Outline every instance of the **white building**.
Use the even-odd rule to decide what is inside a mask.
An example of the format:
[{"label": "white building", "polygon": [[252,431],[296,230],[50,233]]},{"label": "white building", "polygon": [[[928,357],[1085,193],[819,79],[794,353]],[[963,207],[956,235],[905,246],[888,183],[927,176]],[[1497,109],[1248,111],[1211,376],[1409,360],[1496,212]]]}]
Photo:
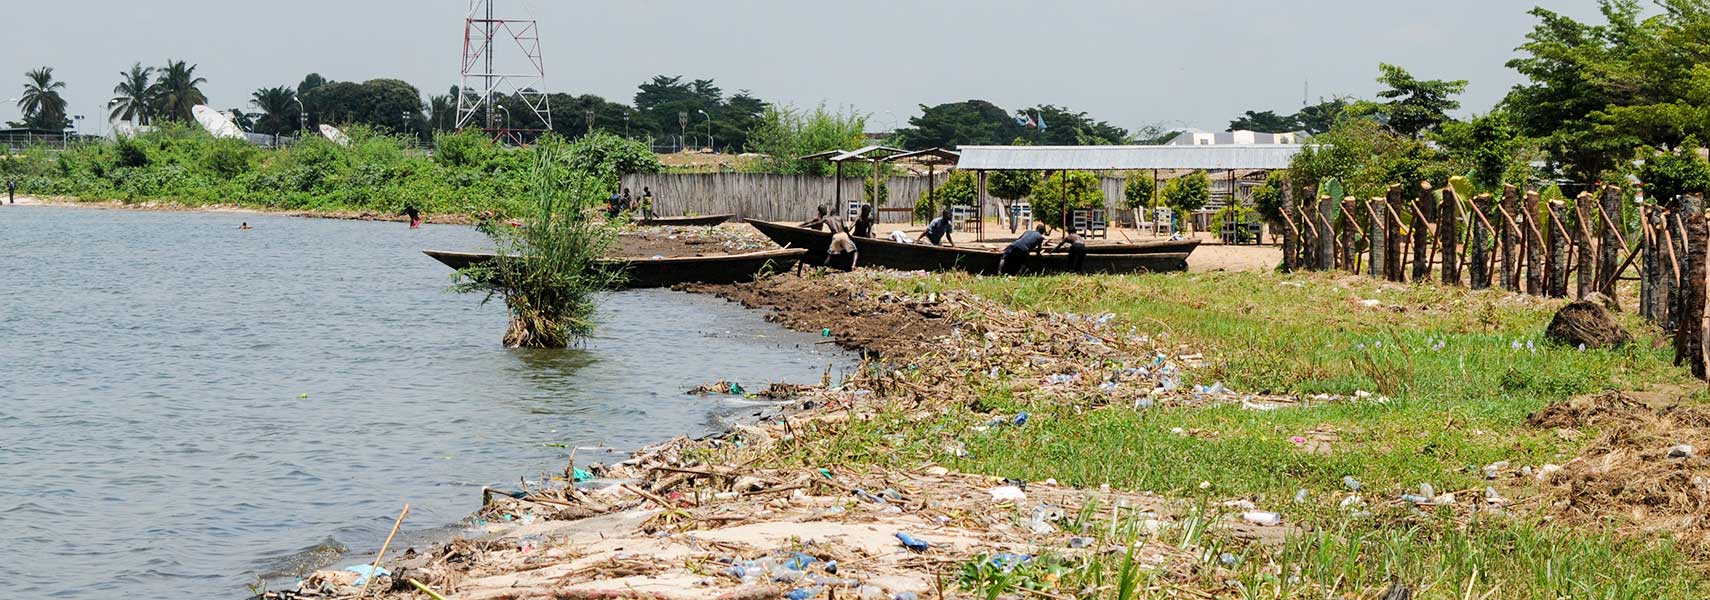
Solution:
[{"label": "white building", "polygon": [[1228,132],[1208,132],[1194,129],[1190,129],[1182,132],[1167,142],[1167,145],[1184,146],[1217,145],[1291,144],[1300,144],[1305,132],[1273,133],[1262,133],[1246,130],[1240,130]]}]

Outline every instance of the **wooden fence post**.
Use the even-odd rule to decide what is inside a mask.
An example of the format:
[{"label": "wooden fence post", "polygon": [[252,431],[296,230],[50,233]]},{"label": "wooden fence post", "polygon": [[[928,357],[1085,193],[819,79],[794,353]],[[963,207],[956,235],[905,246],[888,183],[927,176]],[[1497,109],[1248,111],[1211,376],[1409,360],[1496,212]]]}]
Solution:
[{"label": "wooden fence post", "polygon": [[1601,205],[1603,231],[1598,259],[1598,280],[1604,287],[1598,291],[1613,299],[1616,298],[1614,291],[1618,276],[1620,256],[1626,245],[1621,231],[1624,227],[1620,200],[1622,188],[1615,186],[1606,186],[1603,191]]},{"label": "wooden fence post", "polygon": [[1640,316],[1653,322],[1660,322],[1658,296],[1659,286],[1661,282],[1660,271],[1660,263],[1657,259],[1655,220],[1653,211],[1647,205],[1639,205],[1638,210],[1638,221],[1640,225],[1642,261],[1640,268],[1640,304],[1639,308]]},{"label": "wooden fence post", "polygon": [[1530,190],[1525,193],[1521,208],[1523,214],[1521,218],[1526,225],[1521,234],[1525,235],[1526,261],[1527,265],[1526,292],[1531,295],[1544,295],[1543,255],[1544,251],[1542,235],[1537,223],[1539,196],[1535,190]]},{"label": "wooden fence post", "polygon": [[1404,238],[1401,232],[1402,216],[1408,212],[1407,206],[1403,201],[1403,191],[1400,185],[1392,185],[1388,188],[1386,199],[1388,206],[1386,213],[1388,226],[1386,230],[1390,232],[1386,239],[1387,245],[1385,252],[1386,262],[1385,266],[1386,280],[1398,282],[1405,281],[1404,276],[1402,243]]},{"label": "wooden fence post", "polygon": [[1594,198],[1590,193],[1582,192],[1575,198],[1576,226],[1576,243],[1575,258],[1577,271],[1576,280],[1576,298],[1584,298],[1594,291],[1595,271],[1593,264],[1593,243],[1592,232],[1597,222],[1595,215]]},{"label": "wooden fence post", "polygon": [[1414,213],[1413,244],[1412,252],[1414,263],[1412,269],[1412,281],[1423,281],[1429,279],[1431,264],[1429,251],[1431,242],[1430,224],[1434,219],[1436,204],[1433,197],[1431,184],[1427,181],[1421,181],[1417,190],[1417,200],[1418,212]]},{"label": "wooden fence post", "polygon": [[1710,233],[1707,229],[1705,217],[1700,207],[1692,207],[1689,213],[1680,216],[1687,251],[1685,256],[1680,298],[1675,339],[1675,364],[1689,366],[1696,377],[1705,378],[1706,374],[1705,362],[1706,324],[1705,319],[1710,313],[1706,313],[1706,268],[1707,246],[1710,242]]},{"label": "wooden fence post", "polygon": [[1296,204],[1291,185],[1284,184],[1282,192],[1282,203],[1281,212],[1285,225],[1282,248],[1283,254],[1283,263],[1282,268],[1285,273],[1291,273],[1297,270],[1299,266],[1298,257],[1298,248],[1300,241],[1300,232],[1296,226],[1294,216],[1296,209]]},{"label": "wooden fence post", "polygon": [[1387,207],[1383,198],[1374,198],[1367,202],[1368,212],[1370,216],[1368,274],[1374,278],[1387,277],[1386,264],[1387,256],[1385,252],[1390,235],[1387,217]]},{"label": "wooden fence post", "polygon": [[1461,282],[1460,269],[1460,258],[1458,244],[1460,233],[1458,222],[1460,203],[1452,186],[1446,186],[1442,192],[1443,198],[1438,211],[1438,232],[1439,242],[1442,252],[1442,282],[1447,285],[1459,286]]},{"label": "wooden fence post", "polygon": [[1555,200],[1548,202],[1549,218],[1549,254],[1547,259],[1548,293],[1550,297],[1560,298],[1566,296],[1569,253],[1569,236],[1561,209],[1565,203]]},{"label": "wooden fence post", "polygon": [[1359,274],[1357,245],[1360,238],[1360,231],[1356,219],[1357,215],[1355,198],[1351,196],[1345,196],[1340,203],[1341,243],[1342,268],[1353,274]]},{"label": "wooden fence post", "polygon": [[1334,201],[1327,195],[1320,195],[1316,209],[1316,216],[1320,230],[1316,259],[1319,271],[1329,271],[1335,269],[1335,251],[1336,233],[1334,229]]},{"label": "wooden fence post", "polygon": [[1519,226],[1516,214],[1519,202],[1516,188],[1511,185],[1504,185],[1502,199],[1497,207],[1504,223],[1501,227],[1501,254],[1502,272],[1500,280],[1501,288],[1515,293],[1520,290],[1518,274],[1520,269]]},{"label": "wooden fence post", "polygon": [[1486,216],[1492,201],[1490,194],[1479,194],[1471,202],[1471,212],[1474,218],[1469,224],[1473,229],[1469,261],[1469,277],[1471,289],[1480,290],[1490,288],[1492,259],[1490,249],[1493,231],[1491,222]]}]

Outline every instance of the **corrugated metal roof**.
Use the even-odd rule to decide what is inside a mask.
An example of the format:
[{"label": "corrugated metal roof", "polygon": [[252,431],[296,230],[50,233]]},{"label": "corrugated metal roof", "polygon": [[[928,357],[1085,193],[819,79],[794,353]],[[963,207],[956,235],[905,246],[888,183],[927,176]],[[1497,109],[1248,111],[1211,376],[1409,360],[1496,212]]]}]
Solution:
[{"label": "corrugated metal roof", "polygon": [[1284,144],[1171,146],[1163,145],[1115,146],[962,146],[958,168],[965,170],[1135,170],[1158,169],[1214,170],[1253,169],[1272,170],[1288,168],[1292,158],[1304,146]]}]

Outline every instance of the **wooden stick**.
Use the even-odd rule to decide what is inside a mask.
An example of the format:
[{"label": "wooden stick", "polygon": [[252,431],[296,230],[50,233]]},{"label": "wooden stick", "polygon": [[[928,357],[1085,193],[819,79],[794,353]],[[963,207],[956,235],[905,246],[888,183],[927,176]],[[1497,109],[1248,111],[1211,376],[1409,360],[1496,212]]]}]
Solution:
[{"label": "wooden stick", "polygon": [[357,597],[359,599],[366,597],[366,591],[373,582],[379,576],[380,564],[384,557],[392,540],[398,532],[404,519],[410,511],[410,506],[405,504],[394,525],[376,557],[370,565],[370,571]]}]

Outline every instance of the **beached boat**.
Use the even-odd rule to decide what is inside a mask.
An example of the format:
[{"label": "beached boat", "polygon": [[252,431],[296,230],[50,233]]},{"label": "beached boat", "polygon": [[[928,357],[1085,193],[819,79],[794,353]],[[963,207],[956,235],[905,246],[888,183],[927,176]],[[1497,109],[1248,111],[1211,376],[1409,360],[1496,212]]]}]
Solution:
[{"label": "beached boat", "polygon": [[[802,249],[778,249],[744,254],[659,258],[615,258],[601,259],[604,263],[627,270],[626,288],[653,288],[668,287],[683,283],[736,283],[750,281],[758,274],[792,270],[809,251]],[[459,269],[492,259],[494,254],[447,251],[423,250],[425,254],[454,269]]]},{"label": "beached boat", "polygon": [[715,226],[723,223],[735,216],[731,214],[722,214],[720,215],[691,216],[657,217],[649,219],[635,219],[635,224],[643,226]]},{"label": "beached boat", "polygon": [[[902,270],[921,270],[932,271],[957,270],[985,274],[997,274],[1001,252],[980,248],[939,246],[905,243],[879,238],[863,238],[855,240],[859,250],[859,264]],[[1188,252],[1088,253],[1082,266],[1087,273],[1125,273],[1185,271]],[[831,237],[829,232],[764,221],[749,219],[750,224],[782,247],[807,249],[804,259],[809,264],[823,264]],[[1024,270],[1031,273],[1055,273],[1068,272],[1068,256],[1060,252],[1028,257]]]}]

